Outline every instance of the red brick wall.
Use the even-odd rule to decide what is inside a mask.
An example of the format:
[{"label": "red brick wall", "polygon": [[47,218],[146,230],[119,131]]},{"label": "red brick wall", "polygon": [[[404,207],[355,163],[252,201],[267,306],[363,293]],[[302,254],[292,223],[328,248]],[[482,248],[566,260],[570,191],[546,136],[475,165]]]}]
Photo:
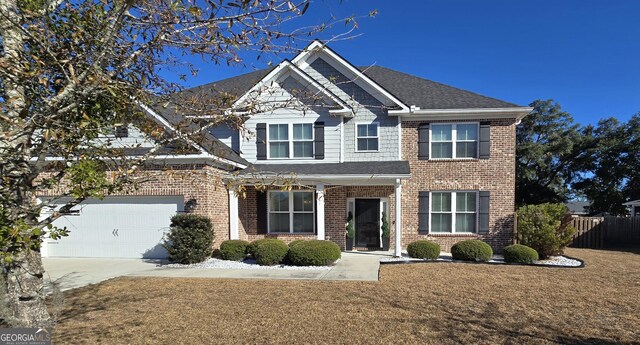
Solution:
[{"label": "red brick wall", "polygon": [[[512,243],[514,228],[515,188],[515,119],[491,120],[490,134],[491,138],[490,159],[440,161],[426,160],[418,160],[418,127],[421,122],[402,122],[402,149],[403,159],[410,162],[412,179],[403,182],[402,199],[402,244],[403,248],[411,242],[420,239],[434,240],[441,245],[443,251],[449,251],[452,244],[464,239],[477,238],[486,241],[498,252],[506,245]],[[490,232],[482,235],[422,235],[418,233],[418,191],[437,191],[439,190],[455,191],[460,190],[471,190],[490,191]]]},{"label": "red brick wall", "polygon": [[[193,213],[209,217],[212,221],[214,233],[214,248],[219,246],[221,242],[229,238],[228,193],[221,181],[221,171],[211,167],[193,166],[181,166],[170,169],[148,170],[140,173],[140,177],[149,180],[140,184],[137,189],[111,194],[119,196],[125,195],[164,196],[182,196],[185,202],[192,198],[197,200],[197,205]],[[64,190],[64,185],[58,189],[46,191],[40,194],[44,196],[53,196],[60,195]],[[173,215],[158,215],[158,217],[169,217]]]}]

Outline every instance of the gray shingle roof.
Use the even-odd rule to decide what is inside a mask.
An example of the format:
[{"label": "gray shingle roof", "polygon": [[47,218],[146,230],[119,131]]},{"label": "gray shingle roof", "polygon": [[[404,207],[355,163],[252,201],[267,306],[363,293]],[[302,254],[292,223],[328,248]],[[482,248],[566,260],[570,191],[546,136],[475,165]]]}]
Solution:
[{"label": "gray shingle roof", "polygon": [[358,67],[366,75],[388,91],[398,98],[408,106],[415,105],[423,109],[452,109],[475,108],[493,108],[518,107],[518,105],[485,96],[461,89],[408,74],[379,66],[371,66],[369,67]]},{"label": "gray shingle roof", "polygon": [[242,172],[246,174],[275,175],[290,174],[294,173],[298,175],[329,175],[334,176],[365,175],[369,176],[384,175],[390,175],[394,176],[410,174],[410,167],[408,161],[377,161],[375,162],[349,162],[337,163],[295,164],[254,164]]},{"label": "gray shingle roof", "polygon": [[[518,105],[468,91],[380,66],[369,66],[365,67],[357,67],[366,75],[396,97],[409,106],[414,105],[424,109],[453,109],[476,108],[495,108],[518,107]],[[245,93],[273,69],[269,68],[248,73],[185,90],[185,93],[195,94],[204,96],[217,94],[223,92],[239,97]]]}]

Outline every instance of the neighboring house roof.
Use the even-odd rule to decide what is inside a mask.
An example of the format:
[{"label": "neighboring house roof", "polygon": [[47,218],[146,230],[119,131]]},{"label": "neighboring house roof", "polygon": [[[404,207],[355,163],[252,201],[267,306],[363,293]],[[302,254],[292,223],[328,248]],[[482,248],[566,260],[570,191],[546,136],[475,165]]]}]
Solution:
[{"label": "neighboring house roof", "polygon": [[640,199],[636,200],[634,200],[627,202],[623,203],[622,205],[629,206],[640,206]]},{"label": "neighboring house roof", "polygon": [[410,175],[410,167],[407,161],[369,161],[365,162],[322,163],[314,164],[307,163],[303,164],[254,164],[249,168],[243,171],[244,174],[275,175],[287,174],[306,175],[314,175],[351,176],[355,175],[360,176],[397,176]]},{"label": "neighboring house roof", "polygon": [[566,205],[568,209],[570,214],[577,215],[585,215],[589,213],[585,209],[590,206],[590,202],[576,201],[571,201],[573,202],[568,202],[564,205]]}]

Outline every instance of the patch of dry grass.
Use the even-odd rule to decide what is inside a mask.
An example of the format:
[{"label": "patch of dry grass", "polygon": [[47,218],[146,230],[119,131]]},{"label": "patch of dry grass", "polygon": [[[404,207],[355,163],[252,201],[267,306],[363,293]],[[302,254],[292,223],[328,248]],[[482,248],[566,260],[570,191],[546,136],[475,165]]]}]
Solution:
[{"label": "patch of dry grass", "polygon": [[401,343],[440,344],[457,343],[520,344],[640,344],[640,253],[570,249],[567,254],[585,259],[587,267],[583,269],[568,269],[460,264],[383,265],[380,282],[344,282],[145,278],[121,278],[66,293],[66,305],[54,334],[54,343],[118,343],[197,344],[328,343],[375,344]]}]

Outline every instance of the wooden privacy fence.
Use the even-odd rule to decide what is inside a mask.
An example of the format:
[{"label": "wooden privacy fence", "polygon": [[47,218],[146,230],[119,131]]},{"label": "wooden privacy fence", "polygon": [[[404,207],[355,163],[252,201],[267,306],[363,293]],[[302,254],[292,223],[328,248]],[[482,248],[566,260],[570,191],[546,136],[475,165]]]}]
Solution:
[{"label": "wooden privacy fence", "polygon": [[572,219],[572,226],[577,229],[573,241],[569,246],[580,248],[591,248],[596,249],[606,247],[640,245],[640,217],[578,217]]}]

